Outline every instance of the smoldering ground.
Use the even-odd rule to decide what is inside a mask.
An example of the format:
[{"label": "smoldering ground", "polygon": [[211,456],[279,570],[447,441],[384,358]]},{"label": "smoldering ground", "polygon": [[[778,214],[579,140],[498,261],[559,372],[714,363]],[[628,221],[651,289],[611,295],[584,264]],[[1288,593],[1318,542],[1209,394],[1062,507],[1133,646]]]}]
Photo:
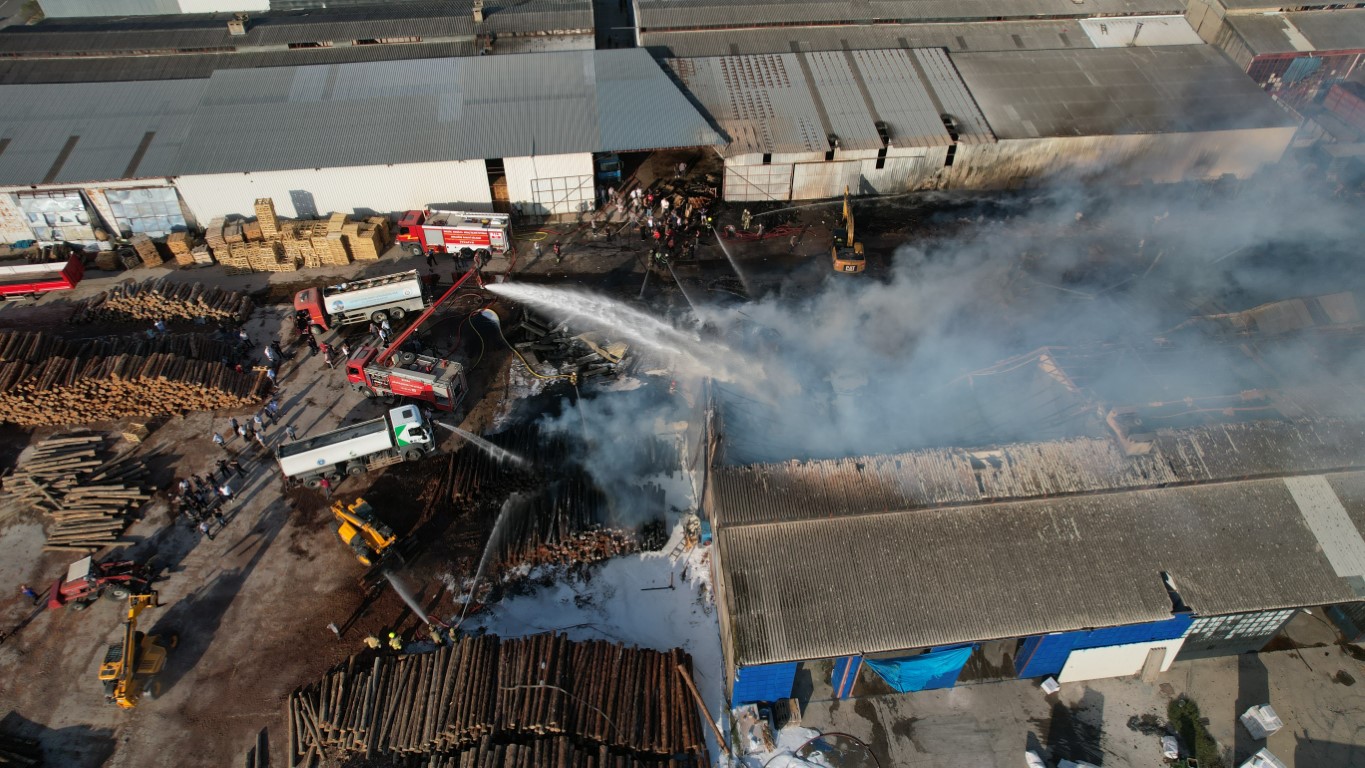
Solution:
[{"label": "smoldering ground", "polygon": [[[895,251],[886,281],[830,274],[816,292],[781,291],[739,307],[699,309],[699,374],[716,377],[729,461],[751,461],[858,455],[933,446],[968,446],[1064,436],[1102,427],[1094,413],[1101,406],[1232,395],[1251,389],[1315,389],[1310,415],[1355,417],[1363,401],[1358,383],[1365,364],[1356,333],[1305,332],[1275,336],[1215,333],[1187,322],[1191,317],[1234,312],[1278,300],[1362,288],[1357,242],[1362,230],[1355,200],[1336,198],[1282,171],[1245,182],[1116,189],[1099,186],[1058,187],[1023,195],[953,198],[938,195],[906,204],[860,200],[857,211],[877,221],[900,215],[919,219],[918,234]],[[650,422],[629,409],[597,417],[619,433]],[[1047,348],[1070,360],[1059,374],[1032,352]]]}]

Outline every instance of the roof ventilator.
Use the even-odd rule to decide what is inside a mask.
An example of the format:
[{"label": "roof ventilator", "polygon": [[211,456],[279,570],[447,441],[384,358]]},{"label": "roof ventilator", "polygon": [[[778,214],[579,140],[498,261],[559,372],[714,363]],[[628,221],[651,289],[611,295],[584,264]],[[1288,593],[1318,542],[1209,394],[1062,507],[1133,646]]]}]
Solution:
[{"label": "roof ventilator", "polygon": [[875,122],[875,127],[881,142],[881,146],[878,151],[875,168],[879,170],[884,168],[886,160],[888,149],[891,145],[890,132],[890,126],[885,122],[880,120]]},{"label": "roof ventilator", "polygon": [[227,28],[229,36],[241,36],[246,34],[248,17],[247,13],[236,13],[227,23]]}]

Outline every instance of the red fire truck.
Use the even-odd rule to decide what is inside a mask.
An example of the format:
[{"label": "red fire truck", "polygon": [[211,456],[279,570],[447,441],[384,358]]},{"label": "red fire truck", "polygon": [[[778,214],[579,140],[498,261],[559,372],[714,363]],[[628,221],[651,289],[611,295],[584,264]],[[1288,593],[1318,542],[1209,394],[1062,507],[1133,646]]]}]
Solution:
[{"label": "red fire truck", "polygon": [[401,349],[404,342],[472,277],[482,287],[477,269],[471,269],[386,347],[380,348],[367,343],[355,350],[345,364],[347,379],[353,389],[369,397],[405,397],[431,404],[438,410],[453,411],[458,407],[467,392],[463,366],[459,362]]},{"label": "red fire truck", "polygon": [[83,277],[84,269],[80,256],[72,255],[67,261],[35,264],[0,265],[0,299],[13,299],[34,298],[51,291],[72,289]]},{"label": "red fire truck", "polygon": [[421,211],[407,211],[399,221],[396,242],[405,244],[411,253],[419,256],[431,250],[442,253],[457,254],[464,258],[478,258],[485,263],[490,256],[503,254],[510,250],[510,216],[506,214],[448,211],[428,209]]}]

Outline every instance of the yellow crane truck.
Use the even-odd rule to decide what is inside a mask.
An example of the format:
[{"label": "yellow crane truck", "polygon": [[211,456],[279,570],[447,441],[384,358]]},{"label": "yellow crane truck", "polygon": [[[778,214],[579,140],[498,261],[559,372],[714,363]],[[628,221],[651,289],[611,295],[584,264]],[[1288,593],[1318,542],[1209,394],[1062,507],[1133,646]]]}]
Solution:
[{"label": "yellow crane truck", "polygon": [[159,691],[154,679],[164,668],[170,648],[174,648],[179,639],[173,634],[155,635],[137,631],[137,617],[147,608],[159,605],[156,592],[128,596],[128,610],[122,642],[111,644],[99,669],[99,679],[104,685],[106,699],[126,709],[134,708],[143,695],[155,696]]}]

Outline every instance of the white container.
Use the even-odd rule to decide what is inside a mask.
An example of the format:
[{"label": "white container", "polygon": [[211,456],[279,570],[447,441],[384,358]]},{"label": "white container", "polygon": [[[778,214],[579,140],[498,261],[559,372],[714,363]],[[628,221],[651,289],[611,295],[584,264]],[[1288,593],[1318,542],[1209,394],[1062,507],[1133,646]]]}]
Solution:
[{"label": "white container", "polygon": [[1263,740],[1272,734],[1283,728],[1283,723],[1275,711],[1269,704],[1250,707],[1239,719],[1254,739]]},{"label": "white container", "polygon": [[1039,685],[1046,695],[1050,695],[1055,693],[1060,690],[1060,685],[1055,678],[1050,676]]},{"label": "white container", "polygon": [[1286,764],[1281,761],[1266,748],[1262,748],[1245,762],[1241,764],[1240,768],[1287,768]]}]

